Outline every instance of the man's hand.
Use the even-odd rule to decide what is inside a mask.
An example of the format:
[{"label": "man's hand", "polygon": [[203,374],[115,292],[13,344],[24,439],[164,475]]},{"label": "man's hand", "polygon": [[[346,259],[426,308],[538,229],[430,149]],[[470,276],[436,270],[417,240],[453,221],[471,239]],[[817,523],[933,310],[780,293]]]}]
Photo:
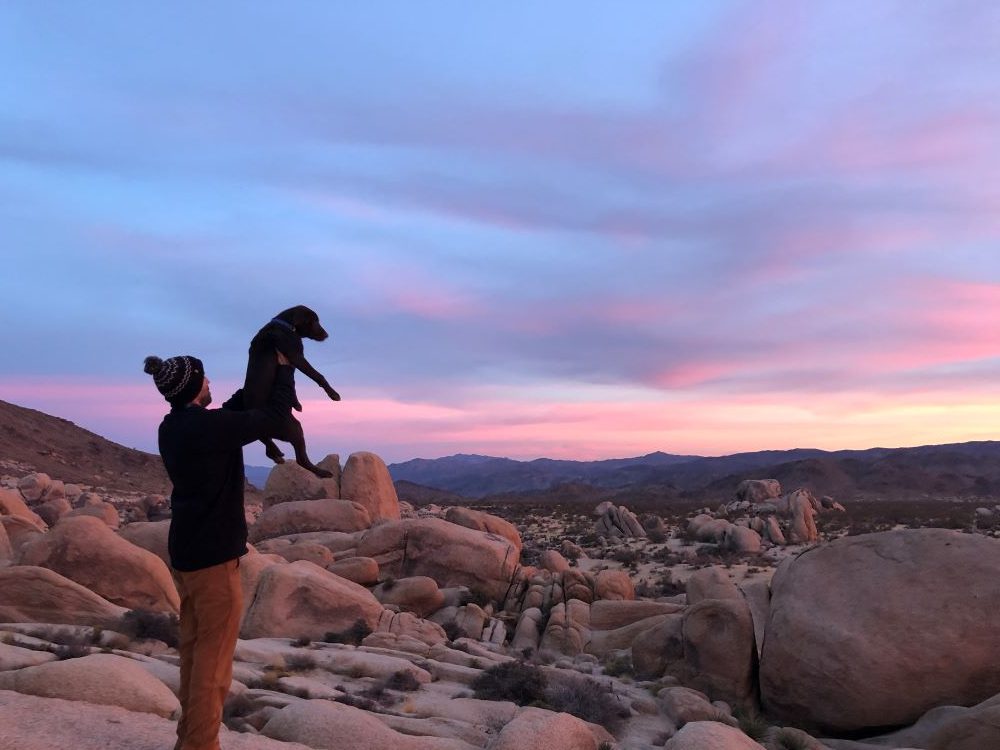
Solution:
[{"label": "man's hand", "polygon": [[288,365],[291,363],[286,356],[280,351],[276,350],[277,355],[277,359],[278,365]]},{"label": "man's hand", "polygon": [[330,399],[334,401],[340,401],[341,397],[337,391],[331,387],[325,390]]}]

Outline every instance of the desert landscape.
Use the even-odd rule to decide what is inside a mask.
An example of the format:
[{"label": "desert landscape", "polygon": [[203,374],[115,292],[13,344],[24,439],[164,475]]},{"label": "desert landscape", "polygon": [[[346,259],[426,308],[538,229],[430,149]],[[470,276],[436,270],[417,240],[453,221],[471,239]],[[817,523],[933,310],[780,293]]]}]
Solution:
[{"label": "desert landscape", "polygon": [[[274,467],[261,490],[247,491],[252,547],[240,566],[245,609],[222,737],[222,748],[389,748],[597,750],[621,749],[987,750],[1000,747],[1000,635],[991,623],[1000,597],[1000,507],[995,498],[840,499],[755,474],[738,479],[728,492],[667,500],[640,493],[632,509],[623,489],[608,500],[602,489],[557,482],[547,491],[468,497],[394,478],[379,455],[360,451],[321,462],[334,476],[323,481],[292,463]],[[4,750],[158,748],[172,744],[178,710],[177,595],[165,561],[169,508],[158,458],[116,445],[61,419],[6,403],[0,498],[0,745]],[[994,450],[986,443],[965,451]]]}]

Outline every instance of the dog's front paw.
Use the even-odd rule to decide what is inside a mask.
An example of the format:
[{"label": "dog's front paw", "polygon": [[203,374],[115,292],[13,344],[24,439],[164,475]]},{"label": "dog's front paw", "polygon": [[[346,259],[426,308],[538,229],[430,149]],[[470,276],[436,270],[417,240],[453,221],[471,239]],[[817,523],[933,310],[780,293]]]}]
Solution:
[{"label": "dog's front paw", "polygon": [[330,388],[330,389],[326,391],[330,399],[334,401],[340,401],[341,397],[339,393],[334,389]]}]

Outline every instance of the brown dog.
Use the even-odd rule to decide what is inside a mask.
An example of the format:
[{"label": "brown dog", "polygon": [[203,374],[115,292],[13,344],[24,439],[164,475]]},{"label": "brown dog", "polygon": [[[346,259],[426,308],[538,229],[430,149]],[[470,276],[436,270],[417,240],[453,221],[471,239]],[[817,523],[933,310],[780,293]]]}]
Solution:
[{"label": "brown dog", "polygon": [[[255,335],[250,344],[247,370],[243,393],[245,408],[258,408],[265,405],[274,382],[277,365],[276,351],[282,353],[295,368],[309,377],[321,387],[333,401],[340,401],[340,396],[330,385],[324,376],[312,367],[304,355],[303,337],[319,341],[327,339],[328,335],[321,325],[317,314],[308,307],[297,306],[279,313]],[[280,434],[276,438],[292,444],[298,464],[322,478],[331,477],[331,473],[314,465],[307,456],[303,430],[300,422],[289,413],[288,419]],[[276,463],[284,463],[284,456],[272,440],[262,441],[266,447],[266,455]],[[301,411],[301,406],[296,398],[295,409]]]}]

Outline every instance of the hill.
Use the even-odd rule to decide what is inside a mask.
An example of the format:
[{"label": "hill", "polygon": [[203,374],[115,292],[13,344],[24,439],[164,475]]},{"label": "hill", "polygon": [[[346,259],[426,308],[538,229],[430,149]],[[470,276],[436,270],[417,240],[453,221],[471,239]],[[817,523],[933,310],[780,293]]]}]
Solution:
[{"label": "hill", "polygon": [[125,492],[167,493],[170,484],[159,456],[129,448],[110,441],[67,420],[0,400],[0,472],[17,475],[38,471],[67,482]]},{"label": "hill", "polygon": [[750,477],[777,478],[785,488],[809,487],[814,493],[847,500],[910,499],[935,498],[1000,499],[1000,442],[985,441],[909,448],[826,451],[815,449],[749,452],[719,457],[682,456],[660,453],[631,458],[589,462],[549,460],[519,461],[503,458],[462,455],[430,460],[420,459],[388,466],[393,478],[474,498],[502,502],[529,501],[533,502],[562,501],[569,495],[581,496],[581,486],[590,487],[591,495],[628,503],[633,496],[661,502],[688,501],[718,502],[730,498],[739,482]]}]

